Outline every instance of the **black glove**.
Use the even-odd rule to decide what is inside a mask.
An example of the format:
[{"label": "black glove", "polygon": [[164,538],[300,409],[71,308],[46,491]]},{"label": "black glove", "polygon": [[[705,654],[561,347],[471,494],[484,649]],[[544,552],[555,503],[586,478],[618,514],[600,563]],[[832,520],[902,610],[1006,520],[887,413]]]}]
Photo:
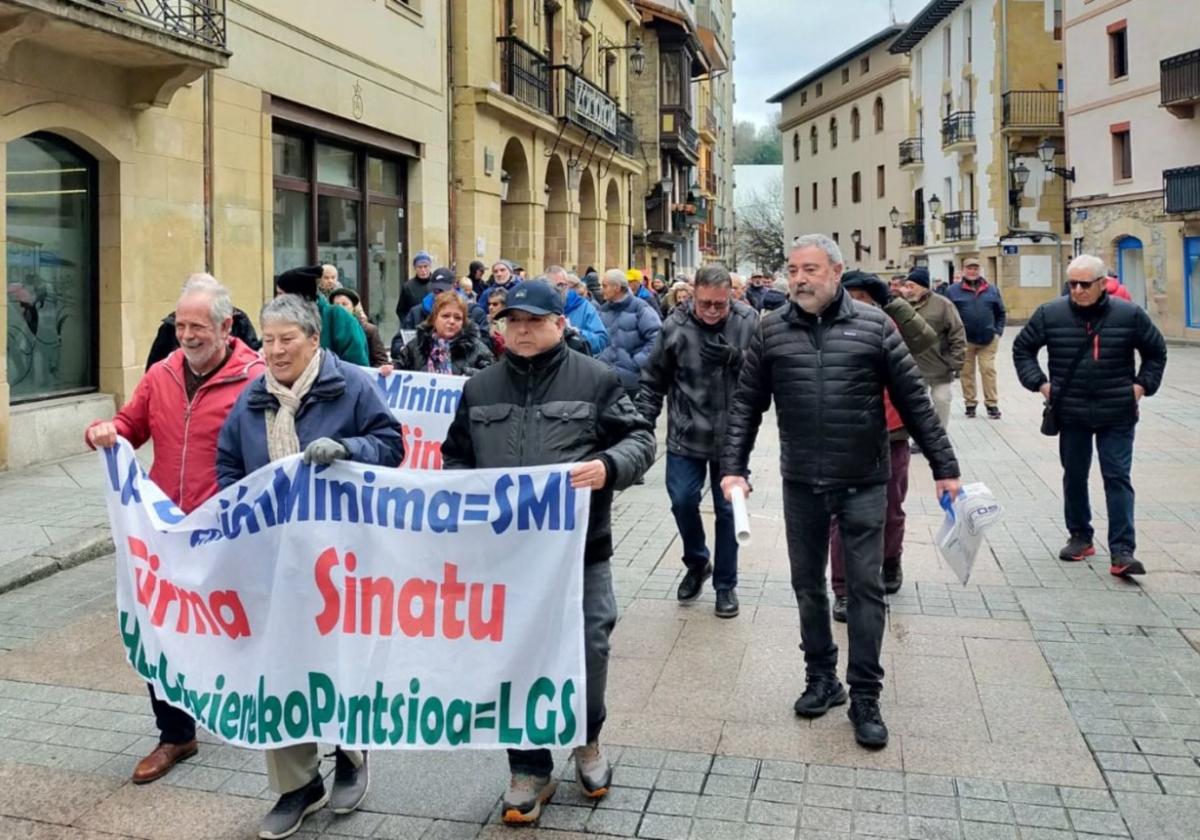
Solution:
[{"label": "black glove", "polygon": [[874,275],[870,275],[861,281],[861,288],[868,293],[876,304],[880,307],[884,307],[892,301],[894,296],[888,284],[880,278]]},{"label": "black glove", "polygon": [[701,358],[709,364],[716,366],[735,366],[741,363],[742,357],[742,351],[729,344],[721,334],[714,338],[709,339],[701,346],[700,351]]}]

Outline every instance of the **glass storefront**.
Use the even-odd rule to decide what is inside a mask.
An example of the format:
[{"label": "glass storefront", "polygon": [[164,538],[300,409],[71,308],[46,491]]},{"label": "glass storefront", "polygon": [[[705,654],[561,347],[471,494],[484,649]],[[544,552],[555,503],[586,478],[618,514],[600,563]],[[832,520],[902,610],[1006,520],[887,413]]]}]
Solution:
[{"label": "glass storefront", "polygon": [[6,196],[7,224],[7,372],[13,404],[92,390],[97,386],[97,197],[95,160],[69,142],[51,134],[35,134],[10,142],[7,147]]}]

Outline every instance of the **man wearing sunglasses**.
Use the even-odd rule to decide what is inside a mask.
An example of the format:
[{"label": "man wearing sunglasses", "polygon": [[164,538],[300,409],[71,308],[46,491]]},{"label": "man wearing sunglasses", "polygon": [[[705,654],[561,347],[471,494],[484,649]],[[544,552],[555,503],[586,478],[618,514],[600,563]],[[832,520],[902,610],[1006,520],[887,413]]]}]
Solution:
[{"label": "man wearing sunglasses", "polygon": [[[1139,400],[1158,391],[1165,367],[1167,352],[1162,334],[1140,307],[1107,294],[1104,262],[1093,255],[1079,255],[1067,266],[1069,296],[1040,305],[1014,342],[1013,357],[1022,386],[1043,395],[1058,427],[1060,460],[1063,468],[1064,517],[1070,538],[1058,555],[1062,561],[1077,562],[1095,554],[1088,485],[1094,447],[1098,457],[1106,497],[1111,575],[1125,578],[1146,573],[1143,564],[1135,559],[1134,492],[1130,476]],[[1044,372],[1036,357],[1043,346],[1048,350],[1048,372]],[[1135,365],[1135,350],[1141,361]]]},{"label": "man wearing sunglasses", "polygon": [[[711,576],[716,594],[716,616],[729,619],[738,615],[737,582],[737,545],[731,505],[720,491],[719,446],[723,440],[729,403],[737,382],[745,349],[749,346],[759,320],[753,308],[733,300],[730,272],[719,266],[705,266],[696,273],[693,299],[675,308],[665,320],[641,377],[637,403],[640,412],[653,424],[659,417],[665,397],[669,403],[666,478],[667,490],[683,546],[683,562],[687,570],[676,594],[681,602],[697,599],[707,578]],[[714,551],[710,553],[700,512],[701,494],[708,478],[716,518]]]}]

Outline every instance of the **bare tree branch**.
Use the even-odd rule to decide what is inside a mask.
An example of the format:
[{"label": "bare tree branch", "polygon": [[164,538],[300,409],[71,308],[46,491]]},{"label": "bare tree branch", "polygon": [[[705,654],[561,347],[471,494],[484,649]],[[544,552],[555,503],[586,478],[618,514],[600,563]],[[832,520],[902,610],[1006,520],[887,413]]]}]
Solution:
[{"label": "bare tree branch", "polygon": [[782,200],[782,178],[774,178],[761,189],[752,193],[745,202],[738,201],[737,222],[738,259],[752,263],[759,272],[773,274],[781,269],[786,261],[784,250],[784,230]]}]

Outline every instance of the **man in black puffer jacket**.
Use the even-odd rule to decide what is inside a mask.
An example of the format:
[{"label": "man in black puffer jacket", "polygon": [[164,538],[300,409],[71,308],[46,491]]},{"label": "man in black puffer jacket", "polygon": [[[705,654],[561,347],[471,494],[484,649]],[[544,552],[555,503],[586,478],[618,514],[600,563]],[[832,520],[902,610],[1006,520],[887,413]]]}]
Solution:
[{"label": "man in black puffer jacket", "polygon": [[790,303],[763,319],[748,352],[730,411],[722,459],[722,488],[728,496],[736,486],[750,493],[748,461],[764,413],[775,399],[780,439],[786,529],[792,581],[799,608],[808,686],[793,708],[800,716],[815,717],[846,701],[846,692],[836,676],[837,648],[833,640],[825,575],[831,515],[838,517],[846,568],[849,657],[847,676],[852,701],[849,715],[859,744],[876,749],[885,746],[889,737],[878,707],[883,675],[880,658],[885,615],[884,589],[881,574],[887,483],[890,473],[890,449],[884,402],[884,389],[930,463],[938,494],[958,495],[960,469],[911,356],[887,313],[856,302],[839,286],[844,264],[837,244],[822,234],[799,237],[789,250]]},{"label": "man in black puffer jacket", "polygon": [[[572,473],[572,485],[593,489],[584,560],[583,610],[586,671],[587,744],[574,750],[577,781],[586,797],[600,798],[611,785],[612,771],[597,742],[604,721],[609,639],[617,617],[610,565],[612,550],[611,515],[613,491],[625,489],[644,474],[654,459],[655,441],[651,424],[638,413],[611,367],[567,348],[564,342],[563,297],[548,283],[541,279],[525,282],[509,293],[499,317],[506,317],[506,352],[499,362],[475,375],[467,383],[442,451],[445,468],[486,468],[579,463]],[[554,790],[552,756],[548,749],[508,752],[512,779],[503,800],[501,819],[510,824],[534,823]]]},{"label": "man in black puffer jacket", "polygon": [[[637,407],[652,424],[659,418],[665,396],[669,403],[666,478],[667,490],[683,546],[683,561],[688,570],[676,593],[679,601],[689,601],[699,596],[705,580],[711,575],[716,593],[716,616],[730,619],[738,614],[737,585],[737,547],[732,508],[720,492],[719,448],[724,434],[729,403],[736,386],[745,351],[759,324],[756,311],[733,300],[730,273],[721,266],[706,266],[696,273],[694,299],[676,308],[666,318],[641,376]],[[715,512],[715,544],[711,562],[699,506],[706,476],[710,484]]]},{"label": "man in black puffer jacket", "polygon": [[[1144,311],[1136,305],[1107,295],[1104,263],[1097,257],[1082,254],[1068,265],[1069,298],[1059,298],[1039,306],[1014,342],[1013,355],[1020,382],[1029,390],[1041,392],[1058,419],[1060,459],[1063,467],[1064,515],[1070,539],[1059,555],[1063,561],[1079,561],[1095,553],[1088,488],[1094,440],[1103,479],[1109,524],[1110,574],[1121,577],[1146,573],[1143,564],[1135,559],[1134,492],[1130,477],[1139,399],[1157,392],[1165,369],[1167,352],[1163,336]],[[1036,356],[1043,346],[1047,347],[1049,378],[1041,368]],[[1141,357],[1140,371],[1135,366],[1134,351]]]}]

